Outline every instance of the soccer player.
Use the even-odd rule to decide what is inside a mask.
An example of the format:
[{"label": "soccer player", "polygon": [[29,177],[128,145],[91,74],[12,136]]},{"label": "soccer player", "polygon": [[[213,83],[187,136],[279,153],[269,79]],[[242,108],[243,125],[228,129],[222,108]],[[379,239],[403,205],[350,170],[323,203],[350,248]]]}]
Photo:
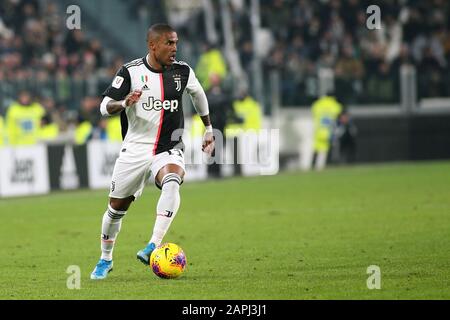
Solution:
[{"label": "soccer player", "polygon": [[137,253],[137,258],[147,266],[152,252],[162,241],[180,206],[180,198],[179,189],[185,173],[185,167],[183,153],[183,143],[179,134],[172,137],[173,131],[184,128],[184,120],[182,108],[182,95],[185,89],[190,95],[196,110],[206,128],[202,150],[210,155],[214,149],[214,141],[210,119],[207,98],[191,67],[185,63],[175,60],[178,40],[177,34],[168,24],[155,24],[148,29],[147,36],[148,55],[132,61],[122,66],[109,86],[103,94],[104,97],[100,107],[102,115],[106,116],[119,113],[121,117],[123,144],[113,172],[108,207],[103,216],[101,236],[101,257],[91,275],[91,279],[104,279],[113,268],[112,256],[114,245],[121,227],[122,220],[133,201],[139,197],[151,173],[154,177],[156,186],[162,191],[156,207],[156,219],[152,235],[147,246]]}]

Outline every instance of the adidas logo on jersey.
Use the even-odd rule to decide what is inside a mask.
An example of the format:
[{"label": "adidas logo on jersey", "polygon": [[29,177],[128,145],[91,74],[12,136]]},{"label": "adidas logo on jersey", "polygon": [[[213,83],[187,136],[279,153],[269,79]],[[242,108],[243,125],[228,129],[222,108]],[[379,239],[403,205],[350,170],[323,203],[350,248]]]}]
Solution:
[{"label": "adidas logo on jersey", "polygon": [[149,87],[145,84],[142,88],[141,90],[149,90]]},{"label": "adidas logo on jersey", "polygon": [[153,97],[148,97],[148,103],[144,102],[142,104],[142,108],[147,111],[156,110],[154,111],[159,111],[162,109],[172,112],[177,111],[179,102],[177,101],[179,100],[167,100],[163,101],[156,99]]}]

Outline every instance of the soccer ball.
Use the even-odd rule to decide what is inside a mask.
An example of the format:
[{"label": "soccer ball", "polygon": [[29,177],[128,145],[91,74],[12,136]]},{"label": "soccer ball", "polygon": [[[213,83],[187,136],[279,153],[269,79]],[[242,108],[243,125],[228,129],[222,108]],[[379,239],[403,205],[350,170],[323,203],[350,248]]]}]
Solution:
[{"label": "soccer ball", "polygon": [[158,277],[168,279],[176,278],[180,276],[185,269],[186,265],[186,257],[182,249],[177,245],[173,243],[166,243],[157,247],[152,253],[150,257],[150,266],[152,270]]}]

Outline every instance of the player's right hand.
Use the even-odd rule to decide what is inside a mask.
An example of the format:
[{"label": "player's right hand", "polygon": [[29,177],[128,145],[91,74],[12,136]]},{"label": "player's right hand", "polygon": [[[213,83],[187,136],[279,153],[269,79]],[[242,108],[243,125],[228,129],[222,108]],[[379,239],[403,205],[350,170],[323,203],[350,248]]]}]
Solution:
[{"label": "player's right hand", "polygon": [[202,145],[202,151],[209,155],[211,157],[215,147],[214,137],[212,132],[205,132]]},{"label": "player's right hand", "polygon": [[140,98],[142,94],[142,90],[138,89],[135,89],[126,96],[125,101],[126,106],[129,107],[137,103]]}]

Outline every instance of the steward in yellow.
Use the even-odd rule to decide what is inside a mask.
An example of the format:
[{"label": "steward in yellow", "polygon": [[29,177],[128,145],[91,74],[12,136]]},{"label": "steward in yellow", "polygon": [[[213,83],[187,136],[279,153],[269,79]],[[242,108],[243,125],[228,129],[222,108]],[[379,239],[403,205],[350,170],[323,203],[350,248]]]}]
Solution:
[{"label": "steward in yellow", "polygon": [[116,142],[122,142],[122,138],[121,119],[119,114],[118,116],[114,116],[106,118],[106,128],[105,128],[108,142],[109,141]]},{"label": "steward in yellow", "polygon": [[192,121],[191,125],[190,132],[192,138],[199,137],[203,137],[205,130],[205,128],[201,119],[199,115],[198,114],[194,114],[192,117]]},{"label": "steward in yellow", "polygon": [[93,131],[93,126],[91,122],[81,118],[83,117],[79,117],[77,127],[76,125],[75,132],[75,144],[77,145],[81,145],[86,143],[92,135]]},{"label": "steward in yellow", "polygon": [[43,118],[41,124],[39,135],[40,140],[49,141],[54,140],[58,137],[59,133],[59,127],[56,123],[52,122],[51,116],[47,113]]},{"label": "steward in yellow", "polygon": [[233,108],[235,113],[237,117],[244,121],[241,123],[233,123],[227,125],[225,131],[226,131],[225,135],[229,137],[238,135],[240,130],[247,130],[252,129],[257,131],[261,129],[262,125],[262,109],[258,102],[249,95],[247,94],[241,96],[241,98],[233,102]]},{"label": "steward in yellow", "polygon": [[212,47],[203,52],[200,57],[195,69],[195,73],[204,90],[206,91],[211,87],[210,78],[211,74],[216,74],[222,79],[226,78],[227,72],[227,68],[224,57],[219,49]]},{"label": "steward in yellow", "polygon": [[32,102],[31,94],[26,91],[21,91],[17,102],[12,103],[9,107],[6,114],[6,123],[8,140],[10,145],[32,145],[37,143],[39,139],[39,136],[41,120],[45,113],[45,109],[37,102]]},{"label": "steward in yellow", "polygon": [[336,119],[342,110],[342,105],[337,101],[335,97],[329,96],[323,96],[314,102],[312,106],[312,111],[314,122],[314,152],[328,152],[330,145],[333,130],[336,123]]},{"label": "steward in yellow", "polygon": [[342,105],[332,96],[324,95],[314,102],[312,106],[312,112],[314,124],[314,152],[316,157],[315,162],[315,167],[317,170],[321,170],[325,167],[334,129],[336,125],[336,119],[342,111]]}]

